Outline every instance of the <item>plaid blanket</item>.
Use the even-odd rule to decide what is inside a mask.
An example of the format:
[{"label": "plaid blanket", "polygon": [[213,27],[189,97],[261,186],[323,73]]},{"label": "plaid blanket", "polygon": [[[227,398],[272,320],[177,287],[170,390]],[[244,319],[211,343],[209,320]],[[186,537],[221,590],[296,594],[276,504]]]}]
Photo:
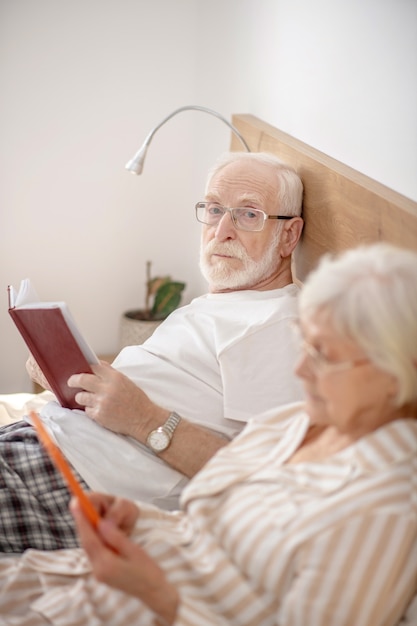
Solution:
[{"label": "plaid blanket", "polygon": [[[68,510],[70,494],[64,481],[40,443],[33,427],[23,420],[0,428],[0,552],[19,553],[28,548],[51,550],[75,547],[79,545],[73,520]],[[75,473],[84,488],[89,489],[76,471]]]}]

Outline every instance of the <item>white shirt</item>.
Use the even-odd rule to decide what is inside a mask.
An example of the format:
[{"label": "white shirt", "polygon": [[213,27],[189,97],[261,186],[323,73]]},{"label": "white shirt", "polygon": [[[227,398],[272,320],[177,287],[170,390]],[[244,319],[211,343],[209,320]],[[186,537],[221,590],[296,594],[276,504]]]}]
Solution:
[{"label": "white shirt", "polygon": [[[250,418],[273,408],[302,398],[302,387],[293,372],[297,354],[289,324],[297,315],[298,286],[291,284],[281,289],[266,291],[239,291],[221,294],[209,294],[195,299],[188,305],[175,310],[144,344],[123,349],[112,365],[130,378],[157,404],[169,410],[174,410],[185,418],[233,439]],[[187,481],[184,476],[171,468],[143,445],[128,437],[106,430],[85,416],[84,412],[65,409],[51,402],[41,412],[41,416],[66,456],[91,488],[153,503],[164,508],[177,508],[179,494]]]}]

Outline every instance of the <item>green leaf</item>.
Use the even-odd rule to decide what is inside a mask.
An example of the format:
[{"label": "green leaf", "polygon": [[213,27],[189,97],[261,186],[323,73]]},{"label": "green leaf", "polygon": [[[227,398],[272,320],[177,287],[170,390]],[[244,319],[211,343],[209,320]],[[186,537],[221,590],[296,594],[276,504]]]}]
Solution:
[{"label": "green leaf", "polygon": [[168,316],[171,312],[177,308],[181,300],[181,295],[186,283],[165,281],[160,286],[156,292],[153,305],[151,312],[151,317],[155,319],[163,319]]},{"label": "green leaf", "polygon": [[156,294],[159,289],[165,284],[171,282],[171,278],[170,276],[166,276],[164,277],[156,277],[152,279],[148,282],[148,291],[150,295],[152,295]]}]

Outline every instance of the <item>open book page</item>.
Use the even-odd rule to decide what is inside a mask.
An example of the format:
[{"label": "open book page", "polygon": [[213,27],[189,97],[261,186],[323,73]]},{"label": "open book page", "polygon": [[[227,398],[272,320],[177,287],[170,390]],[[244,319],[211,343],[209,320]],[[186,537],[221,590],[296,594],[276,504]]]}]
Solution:
[{"label": "open book page", "polygon": [[22,280],[18,291],[17,293],[13,286],[9,286],[9,307],[12,308],[32,303],[36,303],[40,300],[36,291],[28,278]]}]

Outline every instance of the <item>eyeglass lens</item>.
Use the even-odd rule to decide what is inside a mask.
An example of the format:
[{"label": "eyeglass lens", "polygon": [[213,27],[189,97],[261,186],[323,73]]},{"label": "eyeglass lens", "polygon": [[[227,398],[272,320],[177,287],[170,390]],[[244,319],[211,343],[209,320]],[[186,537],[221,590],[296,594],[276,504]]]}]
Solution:
[{"label": "eyeglass lens", "polygon": [[198,203],[196,206],[197,214],[197,218],[199,221],[208,225],[216,225],[221,219],[226,212],[230,212],[232,217],[233,223],[238,227],[244,230],[254,231],[255,230],[262,230],[265,220],[265,215],[263,211],[251,208],[228,208],[212,203]]}]

